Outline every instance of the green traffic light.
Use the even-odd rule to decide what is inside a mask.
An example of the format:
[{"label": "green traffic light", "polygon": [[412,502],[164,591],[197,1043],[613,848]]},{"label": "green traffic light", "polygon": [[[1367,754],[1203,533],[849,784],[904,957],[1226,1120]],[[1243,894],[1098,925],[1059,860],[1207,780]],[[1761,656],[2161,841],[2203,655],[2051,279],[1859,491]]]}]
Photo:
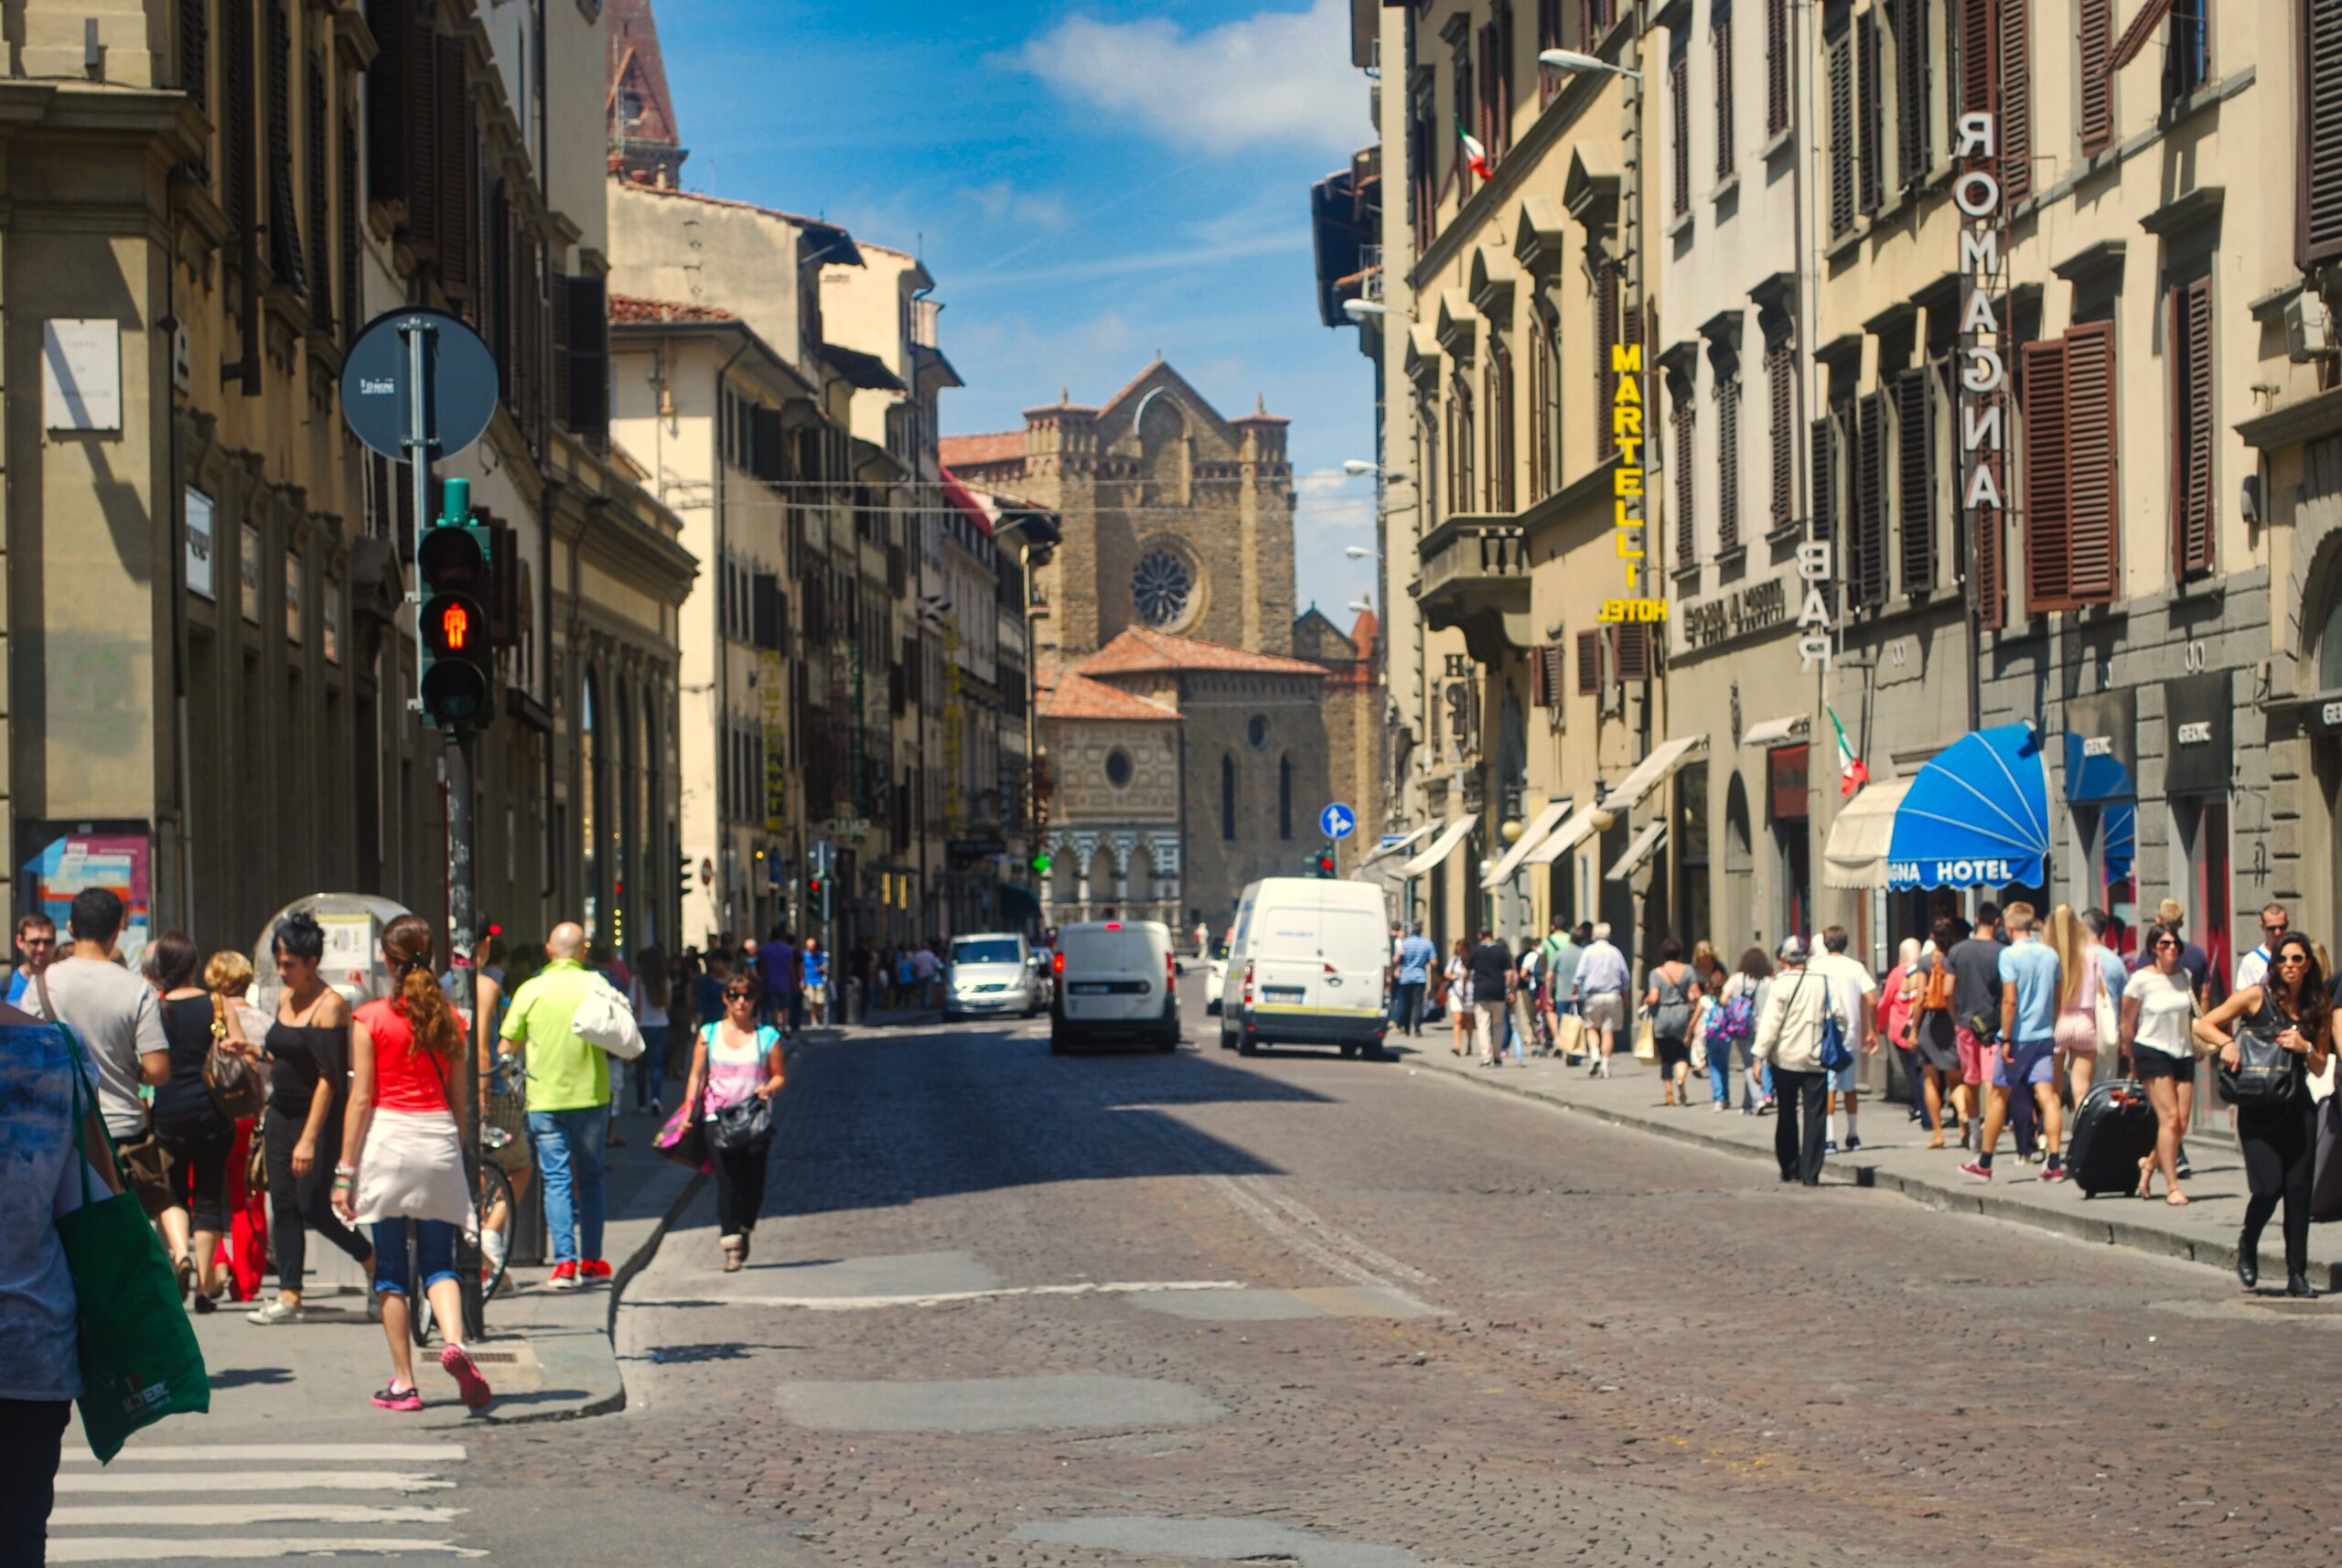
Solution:
[{"label": "green traffic light", "polygon": [[1046,853],[1033,856],[1031,863],[1032,869],[1038,875],[1047,875],[1051,871],[1052,858]]}]

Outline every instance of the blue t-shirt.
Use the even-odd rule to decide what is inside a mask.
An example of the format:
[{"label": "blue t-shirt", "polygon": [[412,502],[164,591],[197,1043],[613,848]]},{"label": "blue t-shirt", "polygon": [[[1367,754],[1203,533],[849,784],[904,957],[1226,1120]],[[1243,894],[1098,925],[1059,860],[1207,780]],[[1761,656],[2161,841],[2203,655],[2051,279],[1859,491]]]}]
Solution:
[{"label": "blue t-shirt", "polygon": [[807,986],[826,985],[826,972],[829,954],[824,950],[807,950],[802,957],[803,982]]},{"label": "blue t-shirt", "polygon": [[2108,948],[2101,946],[2096,949],[2101,972],[2104,988],[2111,1003],[2119,1009],[2123,994],[2129,973],[2120,955]]},{"label": "blue t-shirt", "polygon": [[1998,975],[2004,985],[2013,983],[2016,989],[2016,1004],[2013,1028],[2009,1031],[2009,1043],[2031,1043],[2053,1039],[2058,1007],[2059,966],[2055,950],[2036,937],[2011,942],[1998,956]]},{"label": "blue t-shirt", "polygon": [[26,970],[19,968],[13,972],[6,994],[6,1003],[12,1006],[21,1006],[22,1001],[31,985],[31,978]]},{"label": "blue t-shirt", "polygon": [[758,950],[757,961],[766,991],[776,993],[793,993],[799,986],[797,950],[792,944],[776,941],[765,944]]},{"label": "blue t-shirt", "polygon": [[703,972],[693,978],[693,1002],[698,1017],[703,1023],[719,1021],[725,1015],[724,984],[713,976]]},{"label": "blue t-shirt", "polygon": [[1406,984],[1427,983],[1429,969],[1436,958],[1436,948],[1422,934],[1410,934],[1402,943],[1398,957],[1398,983]]}]

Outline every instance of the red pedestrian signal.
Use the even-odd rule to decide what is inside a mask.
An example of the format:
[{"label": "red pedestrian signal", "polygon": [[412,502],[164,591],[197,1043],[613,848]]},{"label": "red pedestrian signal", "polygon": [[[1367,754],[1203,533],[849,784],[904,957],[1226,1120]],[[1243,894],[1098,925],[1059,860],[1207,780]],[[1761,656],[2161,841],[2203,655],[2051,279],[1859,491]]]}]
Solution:
[{"label": "red pedestrian signal", "polygon": [[419,615],[424,660],[418,685],[426,720],[443,730],[472,734],[493,720],[494,671],[487,603],[496,582],[493,531],[474,521],[469,506],[469,484],[455,477],[443,486],[443,517],[421,532],[417,546],[416,569],[424,600]]},{"label": "red pedestrian signal", "polygon": [[453,598],[438,602],[433,650],[435,653],[460,652],[467,650],[474,632],[471,613],[461,601]]}]

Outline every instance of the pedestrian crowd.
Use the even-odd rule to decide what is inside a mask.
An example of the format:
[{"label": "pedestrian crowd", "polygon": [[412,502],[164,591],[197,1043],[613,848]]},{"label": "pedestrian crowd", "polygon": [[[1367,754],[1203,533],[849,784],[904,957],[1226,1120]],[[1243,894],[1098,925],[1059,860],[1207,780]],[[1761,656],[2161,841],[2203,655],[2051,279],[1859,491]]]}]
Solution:
[{"label": "pedestrian crowd", "polygon": [[1909,1116],[1971,1180],[1994,1181],[2004,1133],[2015,1161],[2038,1179],[2185,1206],[2200,1062],[2231,1113],[2251,1194],[2238,1246],[2240,1280],[2257,1286],[2259,1241],[2281,1209],[2289,1294],[2306,1294],[2311,1214],[2342,1211],[2342,1103],[2321,1110],[2342,983],[2323,946],[2294,929],[2282,905],[2261,912],[2262,942],[2238,961],[2230,986],[2186,930],[2184,908],[2165,898],[2126,956],[2126,932],[2102,910],[1982,903],[1973,920],[1945,913],[1925,935],[1903,939],[1883,980],[1850,953],[1844,928],[1746,949],[1730,964],[1711,944],[1661,937],[1639,988],[1606,923],[1552,921],[1548,935],[1512,950],[1489,929],[1442,957],[1419,923],[1391,929],[1390,1027],[1419,1037],[1429,1017],[1446,1017],[1452,1052],[1488,1068],[1549,1056],[1607,1079],[1620,1042],[1658,1074],[1662,1105],[1690,1107],[1703,1076],[1711,1112],[1773,1116],[1780,1179],[1817,1186],[1827,1155],[1860,1150],[1861,1058],[1891,1051],[1910,1090]]}]

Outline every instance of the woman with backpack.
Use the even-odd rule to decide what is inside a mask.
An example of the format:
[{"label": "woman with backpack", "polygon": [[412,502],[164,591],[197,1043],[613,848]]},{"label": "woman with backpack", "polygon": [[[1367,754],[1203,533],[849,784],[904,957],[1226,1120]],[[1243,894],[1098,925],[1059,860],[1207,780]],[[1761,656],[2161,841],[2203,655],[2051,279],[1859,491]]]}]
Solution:
[{"label": "woman with backpack", "polygon": [[1729,1110],[1735,1054],[1747,1069],[1741,1108],[1743,1114],[1756,1114],[1759,1099],[1758,1066],[1754,1052],[1756,1020],[1763,989],[1772,973],[1771,963],[1761,948],[1753,946],[1745,950],[1736,968],[1722,981],[1710,1007],[1705,1030],[1713,1112]]},{"label": "woman with backpack", "polygon": [[[714,1168],[718,1226],[725,1272],[738,1272],[748,1258],[750,1234],[759,1216],[765,1190],[771,1140],[769,1112],[758,1118],[752,1108],[754,1101],[768,1101],[784,1087],[784,1056],[779,1031],[758,1021],[759,993],[752,972],[745,970],[725,983],[725,1017],[703,1026],[695,1043],[684,1103],[698,1106],[707,1124],[710,1156]],[[761,1133],[744,1124],[762,1120]]]},{"label": "woman with backpack", "polygon": [[1946,1145],[1943,1114],[1947,1099],[1951,1103],[1963,1145],[1967,1123],[1973,1113],[1961,1075],[1953,1008],[1954,977],[1946,954],[1969,933],[1966,922],[1955,915],[1938,918],[1931,929],[1929,949],[1922,951],[1912,975],[1913,992],[1909,1030],[1919,1072],[1930,1137],[1926,1148],[1941,1149]]},{"label": "woman with backpack", "polygon": [[1697,978],[1682,961],[1683,946],[1679,939],[1670,936],[1661,942],[1661,962],[1649,972],[1644,1005],[1649,1013],[1665,1106],[1689,1106],[1690,1036],[1692,1011],[1701,993]]},{"label": "woman with backpack", "polygon": [[[2289,1296],[2310,1296],[2308,1243],[2316,1133],[2316,1110],[2305,1079],[2323,1073],[2332,1050],[2332,1002],[2307,936],[2292,931],[2277,941],[2264,982],[2240,988],[2193,1023],[2194,1039],[2218,1052],[2224,1096],[2233,1102],[2251,1196],[2238,1243],[2237,1273],[2246,1289],[2257,1287],[2260,1236],[2282,1200]],[[2244,1059],[2249,1040],[2255,1059]]]}]

